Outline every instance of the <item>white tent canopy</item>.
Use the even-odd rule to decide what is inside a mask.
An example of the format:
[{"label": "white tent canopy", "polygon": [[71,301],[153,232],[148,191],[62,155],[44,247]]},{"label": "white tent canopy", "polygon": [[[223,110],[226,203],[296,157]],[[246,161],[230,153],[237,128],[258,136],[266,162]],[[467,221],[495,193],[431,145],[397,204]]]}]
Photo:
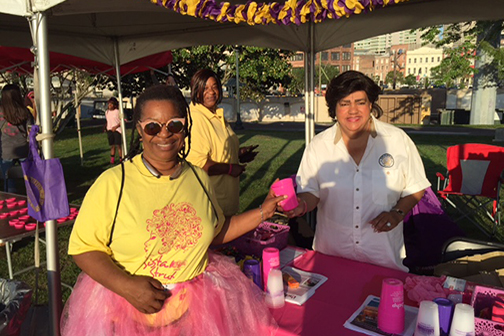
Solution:
[{"label": "white tent canopy", "polygon": [[[293,24],[287,25],[250,26],[245,23],[219,23],[182,15],[154,4],[147,0],[91,0],[43,1],[39,0],[34,2],[47,4],[47,20],[50,51],[60,52],[114,65],[114,49],[111,40],[117,38],[121,64],[155,53],[187,46],[215,44],[246,45],[287,49],[295,51],[308,51],[317,52],[377,35],[407,29],[431,26],[436,24],[476,20],[501,20],[504,12],[504,0],[413,0],[345,18],[329,20],[314,25],[314,49],[311,50],[309,24],[297,26]],[[16,16],[0,14],[0,45],[23,47],[30,47],[32,43],[28,29],[27,20],[21,16]],[[9,14],[28,15],[22,0],[0,0],[0,12],[5,12]]]}]

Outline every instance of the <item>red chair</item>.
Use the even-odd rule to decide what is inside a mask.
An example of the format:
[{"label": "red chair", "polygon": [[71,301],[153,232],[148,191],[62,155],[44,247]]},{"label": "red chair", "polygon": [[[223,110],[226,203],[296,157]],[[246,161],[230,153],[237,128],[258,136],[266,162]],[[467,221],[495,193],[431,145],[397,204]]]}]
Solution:
[{"label": "red chair", "polygon": [[[485,229],[471,217],[480,209],[484,210],[493,223],[492,236],[496,233],[497,226],[500,226],[500,210],[501,212],[500,197],[501,187],[504,180],[504,148],[496,146],[481,144],[464,144],[453,146],[448,148],[447,153],[447,177],[437,172],[438,182],[437,188],[439,196],[456,209],[463,215],[455,220],[456,221],[466,217],[485,233],[487,233]],[[454,202],[457,197],[463,199],[463,206],[457,206]],[[439,188],[443,180],[443,189]],[[489,210],[489,205],[493,206]]]}]

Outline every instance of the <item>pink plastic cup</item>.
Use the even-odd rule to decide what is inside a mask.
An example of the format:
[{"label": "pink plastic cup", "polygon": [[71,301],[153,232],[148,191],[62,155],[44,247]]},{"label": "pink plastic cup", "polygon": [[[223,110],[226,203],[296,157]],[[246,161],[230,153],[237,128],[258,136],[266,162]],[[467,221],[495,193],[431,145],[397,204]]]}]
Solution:
[{"label": "pink plastic cup", "polygon": [[280,269],[280,263],[279,250],[273,247],[270,247],[263,249],[262,254],[263,281],[263,288],[267,290],[267,283],[269,272],[273,269]]},{"label": "pink plastic cup", "polygon": [[0,219],[7,219],[5,218],[9,217],[9,213],[1,213],[0,215]]},{"label": "pink plastic cup", "polygon": [[9,220],[9,225],[11,226],[15,226],[15,224],[16,224],[20,221],[17,219],[11,219],[13,220]]},{"label": "pink plastic cup", "polygon": [[0,204],[4,204],[5,200],[0,200]]},{"label": "pink plastic cup", "polygon": [[19,210],[19,214],[26,214],[28,212],[28,208],[23,208]]},{"label": "pink plastic cup", "polygon": [[5,200],[7,203],[11,203],[16,201],[16,200],[15,196],[14,198],[10,198]]},{"label": "pink plastic cup", "polygon": [[293,181],[291,178],[287,178],[278,181],[274,183],[271,187],[276,196],[287,195],[287,199],[280,201],[279,204],[285,211],[289,211],[294,209],[299,205],[297,198],[296,193],[294,189]]},{"label": "pink plastic cup", "polygon": [[31,231],[36,229],[36,223],[27,223],[24,228],[28,231]]},{"label": "pink plastic cup", "polygon": [[387,278],[382,281],[382,288],[380,302],[378,310],[378,328],[386,333],[401,334],[404,330],[405,319],[404,300],[404,293],[402,281],[392,278]]},{"label": "pink plastic cup", "polygon": [[8,209],[12,209],[16,207],[17,205],[17,203],[15,202],[10,202],[12,203],[7,203],[7,207]]},{"label": "pink plastic cup", "polygon": [[20,200],[22,201],[18,201],[17,204],[19,206],[25,206],[27,202],[26,200]]},{"label": "pink plastic cup", "polygon": [[63,223],[67,221],[68,219],[68,217],[65,217],[57,219],[57,223]]},{"label": "pink plastic cup", "polygon": [[14,210],[8,213],[10,214],[8,215],[13,216],[17,216],[19,214],[19,210]]},{"label": "pink plastic cup", "polygon": [[25,221],[30,219],[30,216],[28,215],[23,215],[25,216],[21,216],[20,215],[19,220],[21,220]]},{"label": "pink plastic cup", "polygon": [[71,209],[70,207],[70,213],[72,213],[72,214],[77,212],[78,211],[77,208],[72,207]]},{"label": "pink plastic cup", "polygon": [[24,228],[25,224],[25,222],[16,222],[18,223],[14,224],[14,226],[16,229],[20,229]]}]

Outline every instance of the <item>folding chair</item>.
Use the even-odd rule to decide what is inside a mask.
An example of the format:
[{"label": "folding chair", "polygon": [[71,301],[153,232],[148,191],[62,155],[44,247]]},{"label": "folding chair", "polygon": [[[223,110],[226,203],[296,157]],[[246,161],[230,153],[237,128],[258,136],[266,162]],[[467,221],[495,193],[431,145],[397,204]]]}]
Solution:
[{"label": "folding chair", "polygon": [[478,254],[484,254],[489,252],[493,252],[497,251],[504,252],[504,245],[497,243],[488,241],[484,241],[462,237],[453,237],[444,244],[442,252],[442,258],[441,262],[445,262],[454,260],[463,257],[468,256],[472,256]]},{"label": "folding chair", "polygon": [[[463,218],[467,218],[481,230],[488,234],[488,233],[479,223],[470,217],[482,209],[492,221],[492,226],[491,235],[493,236],[496,232],[497,226],[500,226],[500,211],[501,213],[500,197],[501,187],[504,180],[504,148],[496,146],[481,144],[463,144],[454,146],[448,148],[447,153],[447,176],[437,173],[438,180],[437,191],[439,196],[448,204],[455,208],[461,213],[460,217],[453,221],[457,221]],[[457,197],[462,200],[462,206],[457,206],[455,202]],[[490,204],[492,205],[491,209],[487,209]],[[443,184],[442,191],[440,185]]]}]

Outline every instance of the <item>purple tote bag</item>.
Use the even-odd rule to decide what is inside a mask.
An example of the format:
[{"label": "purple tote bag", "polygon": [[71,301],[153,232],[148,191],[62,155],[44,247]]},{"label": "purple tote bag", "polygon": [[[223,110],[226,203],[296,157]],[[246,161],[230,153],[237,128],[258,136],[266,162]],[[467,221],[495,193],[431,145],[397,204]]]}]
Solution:
[{"label": "purple tote bag", "polygon": [[28,215],[41,222],[58,219],[69,215],[69,206],[62,166],[58,158],[53,158],[48,160],[44,160],[39,156],[36,136],[39,130],[39,125],[33,125],[30,132],[29,139],[29,144],[30,150],[28,158],[21,164],[23,170],[28,202]]}]

